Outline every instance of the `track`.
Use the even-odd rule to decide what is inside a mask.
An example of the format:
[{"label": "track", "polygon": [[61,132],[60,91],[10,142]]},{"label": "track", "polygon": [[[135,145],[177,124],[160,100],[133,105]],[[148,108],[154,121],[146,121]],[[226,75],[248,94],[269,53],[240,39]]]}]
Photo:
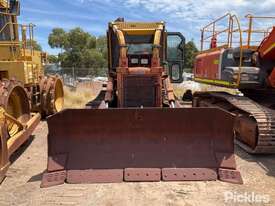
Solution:
[{"label": "track", "polygon": [[235,128],[236,138],[236,143],[249,153],[258,154],[275,153],[275,118],[274,111],[263,105],[268,105],[268,101],[262,102],[260,104],[247,97],[239,96],[234,96],[226,93],[213,92],[209,93],[196,93],[195,96],[194,106],[217,106],[222,108],[230,112],[236,116],[236,124]]}]

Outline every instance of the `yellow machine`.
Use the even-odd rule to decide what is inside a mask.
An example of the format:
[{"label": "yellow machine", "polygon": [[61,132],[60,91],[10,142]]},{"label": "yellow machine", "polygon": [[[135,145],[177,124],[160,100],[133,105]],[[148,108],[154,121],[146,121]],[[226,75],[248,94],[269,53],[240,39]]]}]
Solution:
[{"label": "yellow machine", "polygon": [[46,116],[59,111],[63,108],[63,85],[61,80],[57,77],[48,77],[44,76],[43,64],[45,64],[47,59],[46,53],[35,50],[33,45],[34,31],[34,24],[22,25],[17,23],[17,17],[20,13],[20,3],[16,0],[1,0],[0,3],[0,88],[0,183],[4,178],[9,165],[9,158],[15,150],[17,150],[29,137],[39,122],[41,115]]}]

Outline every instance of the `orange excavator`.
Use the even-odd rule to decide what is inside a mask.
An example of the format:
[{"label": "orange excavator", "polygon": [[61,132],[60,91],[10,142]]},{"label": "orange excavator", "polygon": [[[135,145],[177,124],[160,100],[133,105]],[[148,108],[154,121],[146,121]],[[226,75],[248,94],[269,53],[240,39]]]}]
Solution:
[{"label": "orange excavator", "polygon": [[[182,108],[178,101],[174,96],[172,84],[182,82],[184,50],[185,41],[182,34],[175,32],[171,33],[166,31],[164,22],[126,22],[121,18],[109,23],[107,32],[109,61],[108,80],[107,88],[101,91],[97,98],[88,104],[86,109],[71,109],[62,111],[48,118],[49,133],[48,138],[48,164],[46,172],[43,176],[42,188],[65,183],[97,183],[153,181],[216,180],[238,183],[243,183],[240,174],[236,169],[234,156],[233,119],[231,115],[224,111],[217,108]],[[215,127],[218,122],[221,127]],[[208,120],[211,115],[212,120]]]},{"label": "orange excavator", "polygon": [[[198,92],[194,94],[193,105],[196,107],[211,107],[215,106],[228,111],[234,116],[236,121],[234,129],[237,144],[250,153],[275,153],[275,27],[273,26],[275,22],[275,17],[262,17],[249,15],[245,16],[248,21],[248,28],[243,30],[236,15],[227,14],[205,26],[202,30],[201,39],[201,51],[197,56],[195,61],[194,76],[194,80],[198,82],[234,89],[241,91],[242,95],[234,95],[224,92]],[[259,28],[259,25],[267,25],[273,21],[273,25],[265,28]],[[205,49],[205,45],[210,43],[210,49]],[[259,24],[259,21],[266,21],[266,23],[262,22]]]}]

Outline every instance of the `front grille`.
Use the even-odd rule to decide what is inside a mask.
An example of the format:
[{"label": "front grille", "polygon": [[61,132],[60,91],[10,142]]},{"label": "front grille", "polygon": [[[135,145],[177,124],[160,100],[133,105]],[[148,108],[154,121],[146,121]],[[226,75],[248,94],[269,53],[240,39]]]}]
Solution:
[{"label": "front grille", "polygon": [[157,78],[158,77],[154,76],[134,75],[124,76],[124,98],[123,103],[124,101],[124,107],[142,107],[140,106],[147,107],[155,107],[156,103],[156,92],[158,88],[157,82]]}]

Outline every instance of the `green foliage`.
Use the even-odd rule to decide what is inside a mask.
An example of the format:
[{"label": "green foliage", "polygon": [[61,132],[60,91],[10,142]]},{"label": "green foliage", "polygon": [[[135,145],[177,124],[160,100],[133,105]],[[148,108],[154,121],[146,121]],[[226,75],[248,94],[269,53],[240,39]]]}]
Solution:
[{"label": "green foliage", "polygon": [[53,55],[49,55],[48,58],[49,63],[56,64],[57,64],[59,60],[57,56]]},{"label": "green foliage", "polygon": [[37,41],[33,40],[32,39],[32,43],[30,40],[27,40],[27,48],[29,48],[30,50],[31,46],[32,46],[34,50],[38,51],[42,51],[42,47],[41,46]]},{"label": "green foliage", "polygon": [[66,34],[67,38],[66,45],[65,43],[65,48],[66,50],[70,50],[81,51],[85,49],[94,49],[96,46],[96,38],[88,33],[83,31],[81,28],[76,28],[70,31]]},{"label": "green foliage", "polygon": [[198,52],[198,50],[194,42],[193,41],[194,40],[189,41],[185,46],[185,68],[192,69],[193,69],[194,65],[194,63],[195,57]]},{"label": "green foliage", "polygon": [[59,48],[63,49],[67,43],[67,35],[65,31],[61,28],[54,28],[48,38],[48,44],[49,44],[51,48]]},{"label": "green foliage", "polygon": [[108,51],[107,44],[107,40],[106,36],[99,36],[96,40],[96,49],[103,54],[104,59],[107,61],[108,59]]},{"label": "green foliage", "polygon": [[101,36],[97,38],[89,33],[84,31],[79,27],[66,32],[60,28],[55,28],[49,36],[49,41],[48,39],[49,45],[53,48],[60,48],[61,52],[58,56],[58,61],[60,61],[62,67],[72,67],[79,68],[79,71],[76,71],[78,74],[83,72],[82,68],[89,68],[88,75],[99,76],[105,76],[106,74],[107,63],[107,42],[105,36]]}]

